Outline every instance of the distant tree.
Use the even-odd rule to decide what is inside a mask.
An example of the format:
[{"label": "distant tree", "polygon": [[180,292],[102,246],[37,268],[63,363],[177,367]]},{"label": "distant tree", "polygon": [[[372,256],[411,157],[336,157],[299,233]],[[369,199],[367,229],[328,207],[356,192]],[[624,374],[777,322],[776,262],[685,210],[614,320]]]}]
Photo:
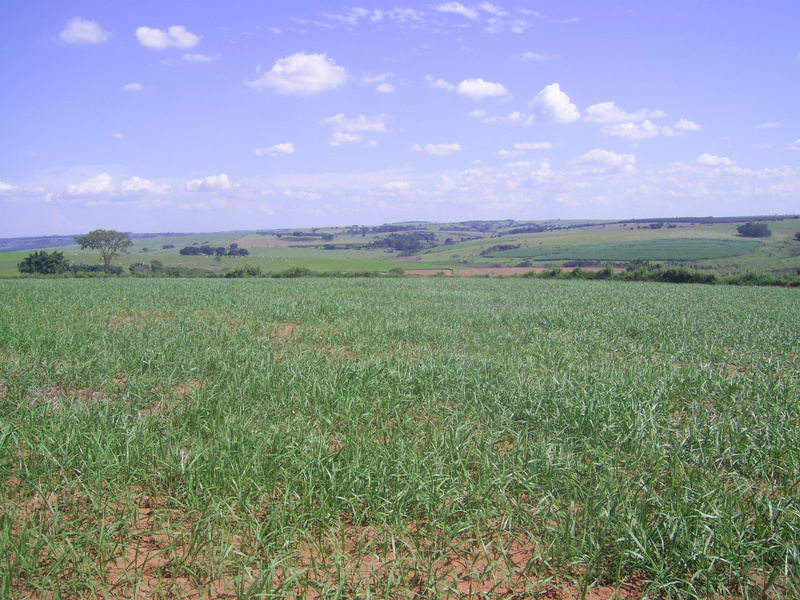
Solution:
[{"label": "distant tree", "polygon": [[163,250],[175,248],[176,247],[172,244],[164,244],[162,247]]},{"label": "distant tree", "polygon": [[38,251],[31,254],[18,264],[18,268],[21,273],[32,274],[58,274],[64,272],[68,269],[68,265],[63,255],[63,252],[54,251],[51,253],[44,251]]},{"label": "distant tree", "polygon": [[235,250],[239,247],[238,243],[234,243],[236,242],[229,244],[229,249],[231,250]]},{"label": "distant tree", "polygon": [[126,252],[128,247],[133,244],[129,234],[113,230],[96,229],[84,235],[75,237],[75,241],[79,244],[82,249],[99,250],[103,263],[105,273],[111,273],[111,261],[117,254]]},{"label": "distant tree", "polygon": [[794,237],[795,237],[796,240],[800,241],[800,232],[796,232]]},{"label": "distant tree", "polygon": [[757,223],[749,222],[737,227],[738,234],[744,237],[753,237],[758,238],[765,237],[769,237],[773,234],[766,223]]}]

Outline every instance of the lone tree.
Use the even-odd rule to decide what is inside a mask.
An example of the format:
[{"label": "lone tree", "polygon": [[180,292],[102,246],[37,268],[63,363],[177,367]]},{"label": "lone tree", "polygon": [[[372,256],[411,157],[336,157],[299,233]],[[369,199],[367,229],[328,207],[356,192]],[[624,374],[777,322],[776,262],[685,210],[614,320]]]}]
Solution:
[{"label": "lone tree", "polygon": [[32,274],[57,274],[65,272],[68,268],[68,264],[64,258],[63,252],[54,251],[51,253],[44,251],[38,251],[31,254],[18,264],[18,268],[21,273]]},{"label": "lone tree", "polygon": [[104,266],[104,271],[109,274],[112,258],[120,253],[125,253],[129,247],[133,244],[129,234],[113,230],[97,229],[84,235],[75,237],[75,241],[79,244],[82,249],[88,248],[94,250],[98,250],[101,254]]},{"label": "lone tree", "polygon": [[772,233],[766,223],[757,223],[749,222],[737,227],[738,234],[744,237],[753,237],[757,238],[764,237],[771,237]]}]

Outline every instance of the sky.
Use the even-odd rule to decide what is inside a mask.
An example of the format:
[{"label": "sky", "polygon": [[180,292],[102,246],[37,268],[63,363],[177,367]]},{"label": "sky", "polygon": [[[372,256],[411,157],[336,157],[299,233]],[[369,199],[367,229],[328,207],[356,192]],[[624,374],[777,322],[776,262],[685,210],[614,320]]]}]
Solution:
[{"label": "sky", "polygon": [[265,0],[3,0],[0,31],[0,237],[76,234],[99,228],[135,232],[203,232],[424,221],[594,219],[800,213],[800,4],[795,0],[397,0],[389,4],[379,0],[269,2]]}]

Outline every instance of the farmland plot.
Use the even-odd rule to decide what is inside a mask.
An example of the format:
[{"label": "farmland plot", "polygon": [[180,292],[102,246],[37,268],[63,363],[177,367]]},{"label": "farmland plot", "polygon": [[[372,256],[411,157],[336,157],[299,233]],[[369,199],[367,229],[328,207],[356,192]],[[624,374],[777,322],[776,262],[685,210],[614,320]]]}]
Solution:
[{"label": "farmland plot", "polygon": [[398,278],[394,279],[194,280],[13,280],[0,284],[0,598],[471,598],[581,597],[772,598],[797,596],[800,444],[800,319],[797,290],[572,281]]}]

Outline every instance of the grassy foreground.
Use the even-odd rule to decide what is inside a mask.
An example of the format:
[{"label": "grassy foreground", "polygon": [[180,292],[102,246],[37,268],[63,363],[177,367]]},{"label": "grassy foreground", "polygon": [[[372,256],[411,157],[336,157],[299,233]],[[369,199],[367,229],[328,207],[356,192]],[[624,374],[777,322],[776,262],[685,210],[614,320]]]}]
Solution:
[{"label": "grassy foreground", "polygon": [[586,281],[502,279],[124,279],[6,280],[0,287],[0,598],[567,598],[593,591],[625,598],[779,598],[800,596],[798,577],[800,514],[800,317],[797,290]]}]

